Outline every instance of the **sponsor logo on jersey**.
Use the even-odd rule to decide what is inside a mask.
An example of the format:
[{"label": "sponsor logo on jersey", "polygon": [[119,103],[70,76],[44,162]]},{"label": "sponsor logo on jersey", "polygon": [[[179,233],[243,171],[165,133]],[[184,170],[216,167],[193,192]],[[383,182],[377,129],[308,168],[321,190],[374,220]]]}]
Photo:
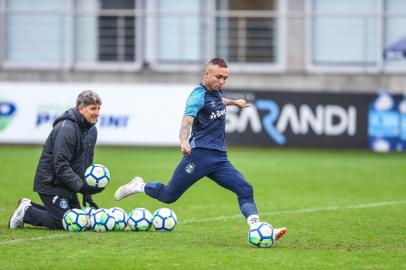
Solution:
[{"label": "sponsor logo on jersey", "polygon": [[220,117],[226,115],[226,108],[224,108],[224,109],[211,112],[210,117],[210,119],[215,119]]}]

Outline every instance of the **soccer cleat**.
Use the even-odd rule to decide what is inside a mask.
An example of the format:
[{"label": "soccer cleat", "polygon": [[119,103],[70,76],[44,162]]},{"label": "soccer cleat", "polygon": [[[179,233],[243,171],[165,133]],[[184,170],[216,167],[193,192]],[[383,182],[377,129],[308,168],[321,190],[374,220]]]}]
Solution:
[{"label": "soccer cleat", "polygon": [[15,229],[24,227],[24,222],[23,222],[25,214],[27,208],[31,206],[31,200],[25,198],[21,198],[18,202],[18,204],[15,210],[9,220],[9,229]]},{"label": "soccer cleat", "polygon": [[274,231],[275,239],[276,241],[283,237],[287,231],[288,229],[285,227],[281,227],[283,228],[275,228]]},{"label": "soccer cleat", "polygon": [[121,200],[126,197],[133,194],[140,193],[144,193],[144,190],[145,184],[142,178],[137,176],[136,176],[128,183],[118,188],[114,196],[115,200]]}]

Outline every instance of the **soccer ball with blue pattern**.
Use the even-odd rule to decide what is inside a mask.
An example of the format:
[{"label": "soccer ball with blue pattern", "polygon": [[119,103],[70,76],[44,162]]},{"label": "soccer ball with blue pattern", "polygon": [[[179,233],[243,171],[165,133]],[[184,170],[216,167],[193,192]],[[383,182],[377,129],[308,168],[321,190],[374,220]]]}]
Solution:
[{"label": "soccer ball with blue pattern", "polygon": [[263,248],[272,246],[273,245],[275,240],[274,237],[274,231],[273,227],[269,224],[265,222],[256,222],[250,226],[250,229],[248,233],[248,241],[254,246]]},{"label": "soccer ball with blue pattern", "polygon": [[63,226],[66,231],[75,232],[79,232],[83,230],[87,227],[88,220],[85,213],[82,210],[78,209],[69,209],[64,215],[62,220]]},{"label": "soccer ball with blue pattern", "polygon": [[85,214],[88,220],[88,222],[86,228],[90,228],[90,219],[93,214],[96,210],[96,208],[88,206],[84,207],[83,206],[81,210],[85,213]]},{"label": "soccer ball with blue pattern", "polygon": [[171,209],[165,208],[160,208],[154,212],[152,222],[156,231],[172,231],[175,227],[177,223],[177,219],[176,215]]},{"label": "soccer ball with blue pattern", "polygon": [[92,230],[96,232],[102,232],[111,231],[113,230],[116,223],[115,220],[114,216],[108,213],[109,212],[105,209],[97,209],[93,214],[90,219],[90,225]]},{"label": "soccer ball with blue pattern", "polygon": [[108,169],[104,166],[100,164],[93,164],[87,168],[85,172],[84,178],[86,182],[88,185],[101,188],[106,187],[109,182],[110,178],[110,173]]},{"label": "soccer ball with blue pattern", "polygon": [[127,225],[127,214],[123,209],[118,207],[113,207],[115,208],[111,208],[107,211],[108,215],[113,216],[115,220],[115,224],[113,228],[114,231],[120,231],[125,229]]},{"label": "soccer ball with blue pattern", "polygon": [[150,229],[151,228],[152,220],[152,214],[147,209],[141,208],[137,208],[133,210],[132,210],[129,215],[127,220],[127,224],[130,229],[134,231],[146,231]]}]

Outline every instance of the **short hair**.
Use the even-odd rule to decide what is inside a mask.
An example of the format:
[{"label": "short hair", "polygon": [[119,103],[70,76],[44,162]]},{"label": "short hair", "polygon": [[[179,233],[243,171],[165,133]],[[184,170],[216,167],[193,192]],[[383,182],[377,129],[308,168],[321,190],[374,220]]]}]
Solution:
[{"label": "short hair", "polygon": [[94,105],[96,104],[101,105],[102,103],[102,101],[99,95],[95,92],[91,90],[83,90],[78,96],[76,102],[76,108],[77,108],[81,107],[79,106],[86,107],[90,105]]},{"label": "short hair", "polygon": [[224,59],[218,57],[212,58],[208,63],[209,66],[210,64],[224,68],[228,68],[228,66],[225,61]]}]

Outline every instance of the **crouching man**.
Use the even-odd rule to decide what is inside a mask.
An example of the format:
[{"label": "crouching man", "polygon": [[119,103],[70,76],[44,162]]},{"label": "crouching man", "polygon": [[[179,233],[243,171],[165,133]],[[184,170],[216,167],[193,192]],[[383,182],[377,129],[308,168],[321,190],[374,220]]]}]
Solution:
[{"label": "crouching man", "polygon": [[44,205],[33,203],[30,199],[23,198],[19,200],[18,204],[9,221],[9,228],[14,229],[24,227],[24,224],[30,224],[36,226],[42,226],[51,229],[62,229],[62,219],[65,212],[71,208],[80,208],[80,204],[77,196],[77,192],[83,194],[83,206],[87,203],[93,207],[98,208],[91,195],[101,192],[104,188],[99,188],[88,185],[83,179],[85,169],[93,163],[94,149],[97,138],[97,130],[95,124],[97,123],[102,102],[98,94],[90,90],[85,90],[78,95],[75,107],[68,110],[54,121],[53,128],[46,141],[43,147],[42,153],[38,163],[34,181],[34,191],[38,193]]}]

